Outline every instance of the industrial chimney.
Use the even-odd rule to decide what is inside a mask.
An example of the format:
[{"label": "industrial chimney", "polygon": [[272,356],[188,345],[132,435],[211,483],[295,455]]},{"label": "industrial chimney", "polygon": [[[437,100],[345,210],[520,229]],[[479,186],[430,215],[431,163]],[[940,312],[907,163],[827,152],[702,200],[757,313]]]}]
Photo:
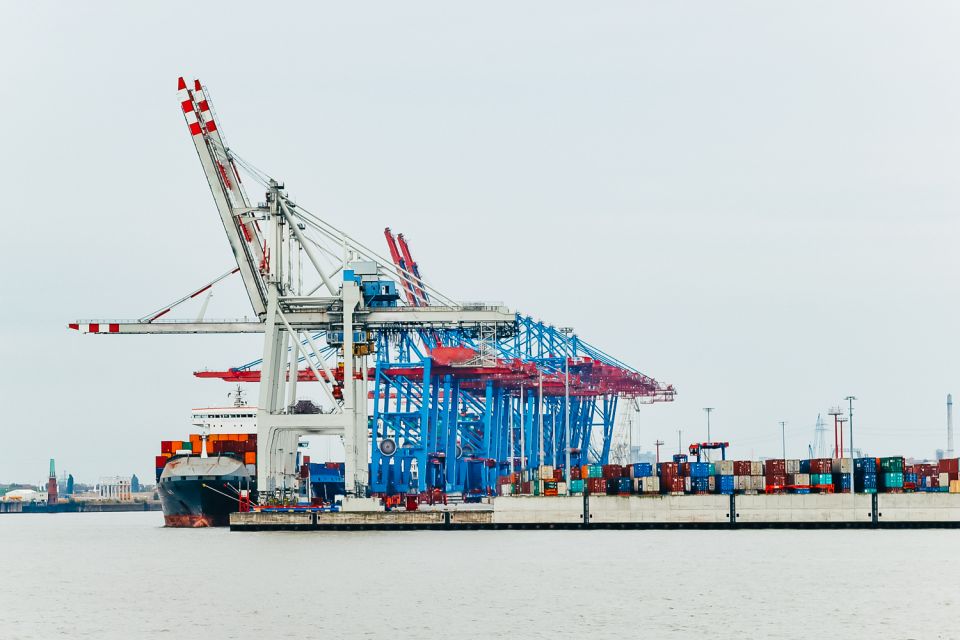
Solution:
[{"label": "industrial chimney", "polygon": [[947,449],[945,453],[945,458],[949,459],[954,457],[954,442],[952,416],[952,394],[947,394]]}]

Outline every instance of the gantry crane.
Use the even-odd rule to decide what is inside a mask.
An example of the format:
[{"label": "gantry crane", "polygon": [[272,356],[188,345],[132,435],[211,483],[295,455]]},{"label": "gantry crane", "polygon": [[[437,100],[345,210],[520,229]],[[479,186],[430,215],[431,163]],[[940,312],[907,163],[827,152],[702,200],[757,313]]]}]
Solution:
[{"label": "gantry crane", "polygon": [[[572,441],[589,450],[593,425],[600,419],[605,442],[592,456],[602,461],[608,453],[618,397],[627,396],[646,402],[673,400],[674,388],[659,383],[577,338],[497,304],[458,304],[426,284],[402,234],[395,239],[387,229],[389,260],[291,200],[282,184],[227,148],[205,87],[197,80],[190,89],[181,77],[177,96],[237,265],[187,295],[137,320],[76,321],[69,328],[91,334],[264,333],[259,369],[238,368],[212,376],[261,382],[258,406],[258,490],[262,493],[294,488],[299,481],[295,454],[300,436],[315,434],[342,436],[345,450],[345,509],[374,509],[376,503],[366,499],[372,486],[379,491],[398,474],[420,486],[463,486],[458,459],[468,457],[488,488],[507,459],[530,466],[560,459],[564,411],[571,413]],[[251,321],[171,320],[169,312],[238,272],[256,317]],[[322,413],[295,413],[297,383],[314,381],[325,397]],[[253,206],[241,181],[241,170],[265,189],[265,200]],[[570,402],[565,401],[565,364],[571,377]]]}]

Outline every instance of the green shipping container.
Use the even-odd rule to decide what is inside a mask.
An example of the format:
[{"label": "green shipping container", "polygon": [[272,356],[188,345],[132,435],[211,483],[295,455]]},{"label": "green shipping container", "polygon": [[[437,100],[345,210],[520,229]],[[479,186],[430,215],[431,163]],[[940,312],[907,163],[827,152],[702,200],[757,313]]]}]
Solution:
[{"label": "green shipping container", "polygon": [[880,467],[879,471],[882,473],[903,473],[904,469],[904,459],[901,457],[886,457],[880,459]]},{"label": "green shipping container", "polygon": [[904,480],[904,473],[889,472],[887,473],[883,473],[881,477],[882,486],[885,488],[903,488]]},{"label": "green shipping container", "polygon": [[570,493],[582,493],[584,489],[584,481],[581,479],[571,479],[570,484]]},{"label": "green shipping container", "polygon": [[810,485],[833,485],[833,478],[832,474],[811,474],[810,479]]}]

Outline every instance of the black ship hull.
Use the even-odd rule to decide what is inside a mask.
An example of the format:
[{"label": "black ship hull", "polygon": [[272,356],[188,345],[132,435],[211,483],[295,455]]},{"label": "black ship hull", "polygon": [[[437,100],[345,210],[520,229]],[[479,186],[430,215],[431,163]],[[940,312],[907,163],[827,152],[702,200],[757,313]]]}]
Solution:
[{"label": "black ship hull", "polygon": [[192,527],[229,526],[229,514],[239,511],[239,496],[241,490],[250,490],[252,496],[255,491],[255,478],[251,477],[242,463],[230,457],[202,458],[195,456],[171,459],[164,469],[158,485],[158,491],[164,515],[165,525],[169,527]]}]

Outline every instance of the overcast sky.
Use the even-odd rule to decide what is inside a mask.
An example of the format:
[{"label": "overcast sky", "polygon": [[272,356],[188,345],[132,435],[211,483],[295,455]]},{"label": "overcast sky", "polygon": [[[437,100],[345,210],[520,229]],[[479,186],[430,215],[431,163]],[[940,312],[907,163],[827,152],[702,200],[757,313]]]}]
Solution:
[{"label": "overcast sky", "polygon": [[[875,454],[930,456],[945,443],[945,395],[960,388],[957,366],[957,216],[960,194],[960,6],[951,2],[830,2],[623,2],[585,3],[541,2],[326,4],[281,12],[262,3],[197,4],[89,3],[4,2],[0,7],[0,179],[3,185],[5,275],[0,281],[0,387],[3,401],[0,481],[36,481],[45,476],[49,457],[81,480],[135,472],[149,480],[159,441],[188,435],[190,408],[227,402],[228,385],[192,377],[197,368],[225,368],[259,358],[262,338],[249,336],[83,336],[65,329],[74,318],[137,318],[231,268],[231,253],[175,99],[177,76],[199,77],[210,88],[223,132],[240,155],[285,181],[294,198],[369,245],[381,248],[383,227],[407,234],[427,280],[456,300],[497,300],[551,322],[571,325],[586,339],[679,390],[676,403],[643,408],[638,438],[645,446],[662,437],[672,454],[681,428],[686,442],[705,436],[703,406],[714,406],[713,436],[732,441],[734,457],[778,455],[781,420],[786,420],[788,457],[804,455],[818,414],[856,394],[856,442]],[[239,286],[218,290],[207,315],[233,318],[250,312]]]}]

